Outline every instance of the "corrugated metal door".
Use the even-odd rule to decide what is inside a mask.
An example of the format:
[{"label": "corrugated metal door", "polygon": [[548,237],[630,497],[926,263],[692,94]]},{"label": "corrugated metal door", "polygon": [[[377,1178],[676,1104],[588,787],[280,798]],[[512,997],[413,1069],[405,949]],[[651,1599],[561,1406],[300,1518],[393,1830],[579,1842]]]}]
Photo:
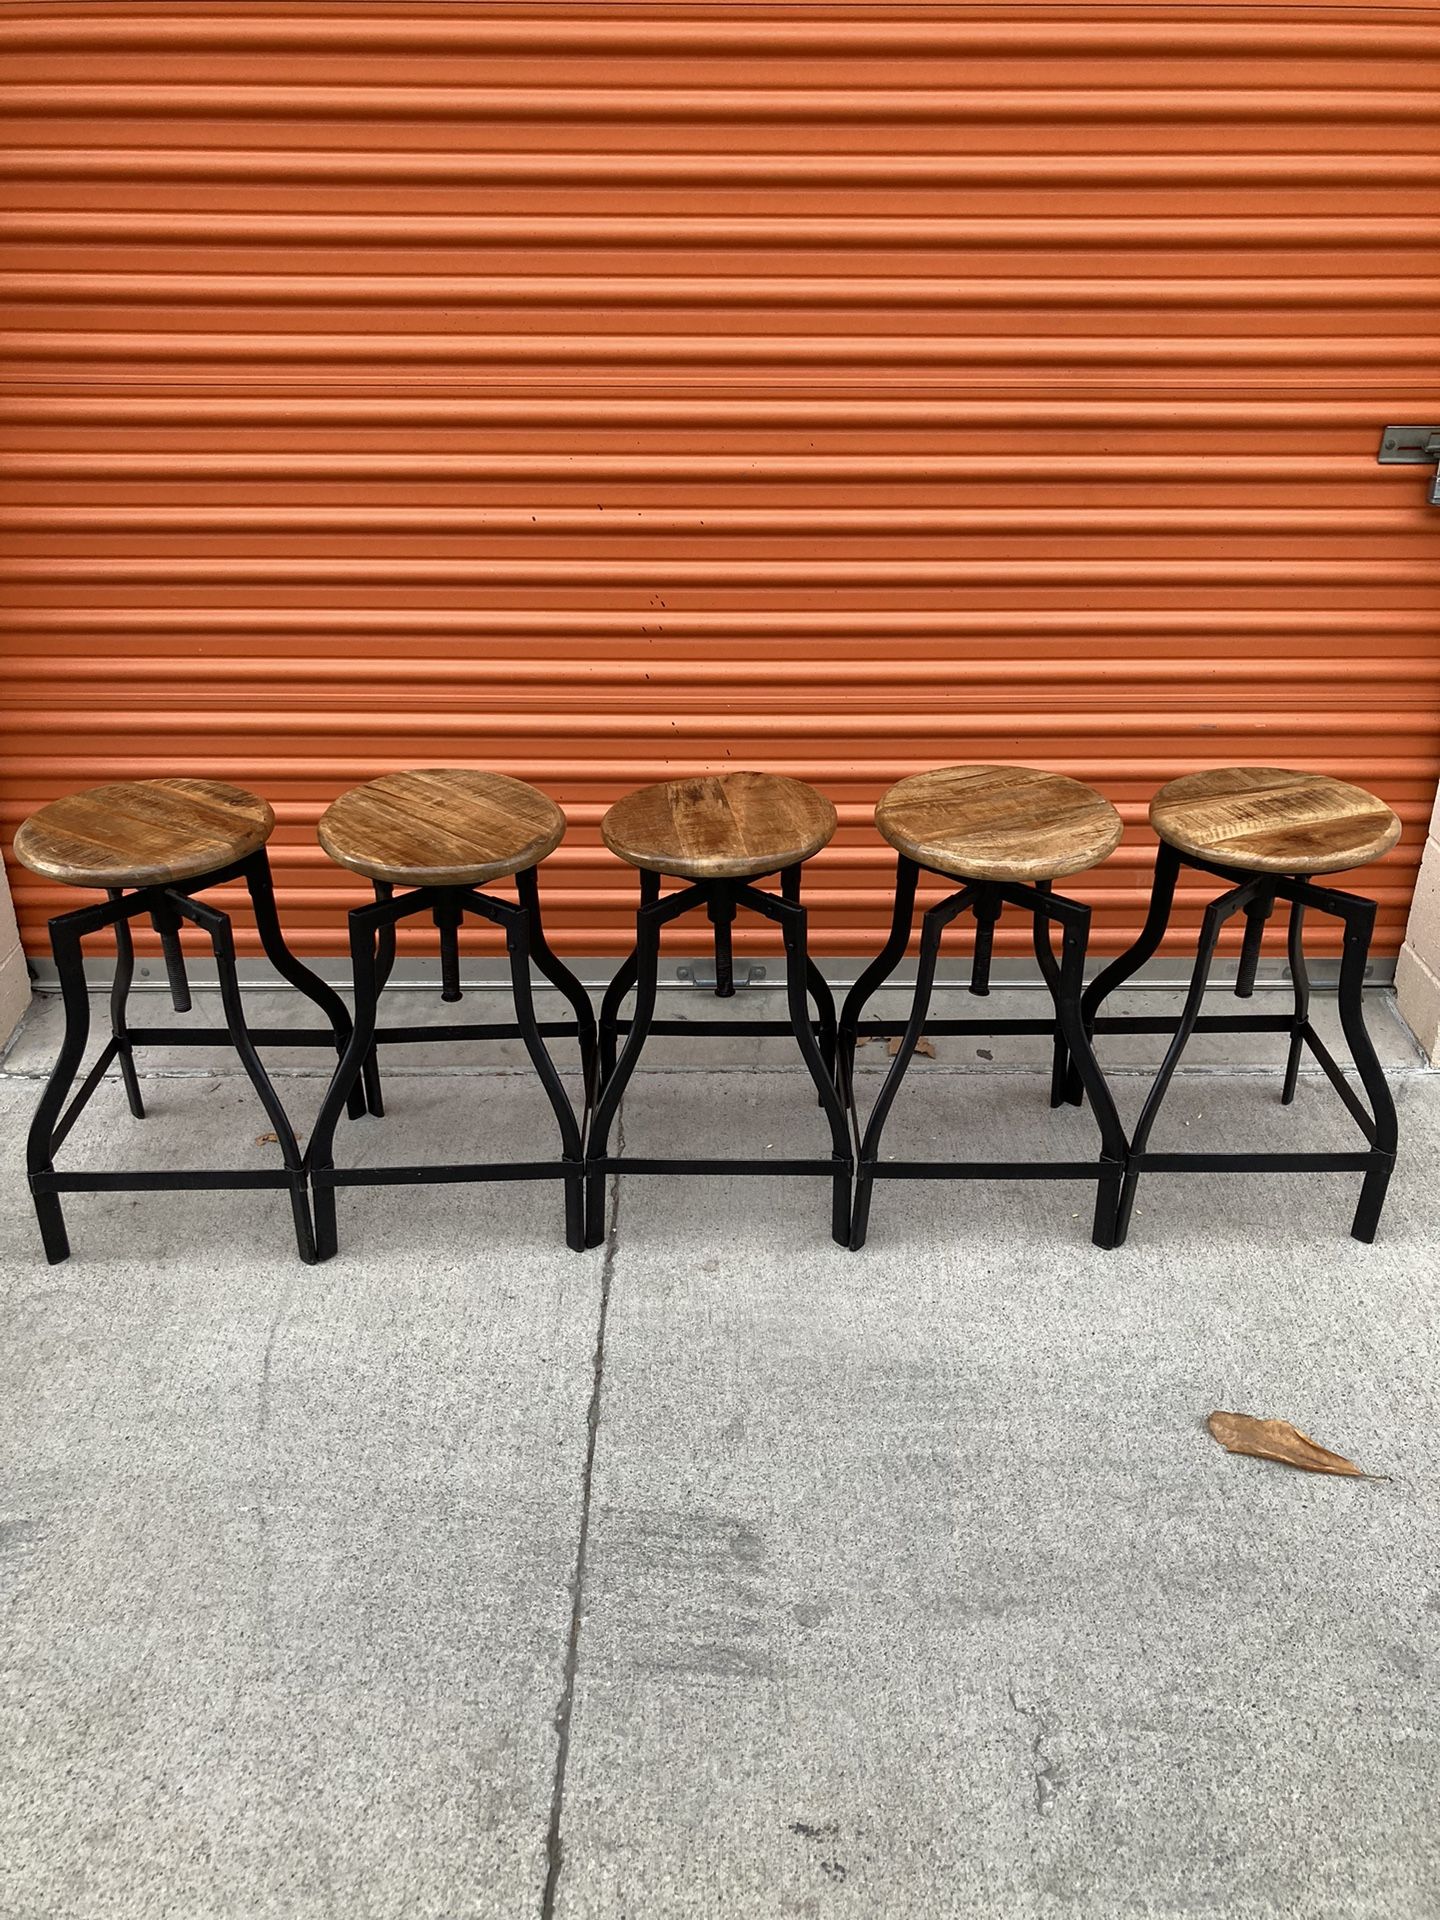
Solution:
[{"label": "corrugated metal door", "polygon": [[[552,864],[551,922],[572,953],[620,947],[633,887],[598,847],[598,814],[628,786],[691,768],[758,764],[812,778],[839,802],[843,832],[813,878],[818,946],[855,953],[875,944],[891,868],[867,823],[875,795],[898,774],[956,759],[1013,757],[1100,783],[1136,828],[1088,891],[1111,949],[1137,927],[1149,861],[1143,802],[1172,773],[1232,759],[1314,765],[1374,786],[1406,819],[1403,846],[1376,872],[1383,951],[1397,947],[1440,760],[1440,552],[1417,472],[1373,464],[1383,423],[1437,417],[1439,19],[1436,6],[785,4],[20,4],[5,7],[4,612],[5,827],[60,790],[112,777],[203,771],[256,787],[277,803],[283,908],[302,950],[336,953],[351,886],[314,847],[311,822],[339,788],[390,767],[479,761],[537,781],[563,800],[576,829]],[[59,898],[19,872],[16,890],[32,947]]]}]

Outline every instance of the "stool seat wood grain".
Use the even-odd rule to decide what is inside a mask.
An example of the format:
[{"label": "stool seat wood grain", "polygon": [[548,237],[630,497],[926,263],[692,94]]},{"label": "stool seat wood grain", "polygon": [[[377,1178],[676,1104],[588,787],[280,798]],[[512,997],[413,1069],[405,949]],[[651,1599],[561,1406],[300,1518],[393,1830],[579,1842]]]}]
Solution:
[{"label": "stool seat wood grain", "polygon": [[1183,852],[1240,870],[1294,875],[1338,872],[1372,861],[1390,850],[1400,837],[1401,823],[1391,809],[1369,791],[1321,774],[1264,767],[1231,767],[1194,772],[1167,783],[1152,798],[1148,817],[1160,838]]},{"label": "stool seat wood grain", "polygon": [[1030,883],[1050,880],[1094,867],[1115,849],[1124,827],[1114,807],[1095,790],[1064,775],[1025,767],[977,764],[956,766],[915,774],[890,787],[875,809],[876,828],[902,855],[924,867],[961,879]]},{"label": "stool seat wood grain", "polygon": [[274,827],[274,813],[263,798],[221,782],[186,778],[113,783],[65,796],[31,815],[15,833],[14,856],[31,871],[63,884],[112,890],[166,885],[212,872],[251,855],[266,844]]},{"label": "stool seat wood grain", "polygon": [[375,880],[419,887],[475,886],[534,867],[559,845],[568,824],[560,808],[541,791],[512,777],[475,769],[421,769],[388,774],[343,793],[322,816],[316,829],[322,847],[335,862]]},{"label": "stool seat wood grain", "polygon": [[833,835],[838,821],[833,804],[813,787],[789,777],[760,772],[737,771],[660,783],[637,790],[613,805],[600,823],[606,847],[631,866],[670,876],[695,880],[756,878],[803,862],[824,847]]}]

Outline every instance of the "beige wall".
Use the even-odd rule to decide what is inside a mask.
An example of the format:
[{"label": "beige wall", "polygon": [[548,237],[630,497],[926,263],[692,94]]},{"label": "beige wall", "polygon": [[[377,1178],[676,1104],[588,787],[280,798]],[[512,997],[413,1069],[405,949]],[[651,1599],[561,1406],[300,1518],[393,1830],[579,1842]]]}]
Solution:
[{"label": "beige wall", "polygon": [[9,1040],[30,1002],[31,990],[27,966],[20,944],[8,882],[4,867],[0,863],[0,1047]]},{"label": "beige wall", "polygon": [[1440,1064],[1440,795],[1438,795],[1414,896],[1405,939],[1396,967],[1396,987],[1400,1011],[1433,1063]]}]

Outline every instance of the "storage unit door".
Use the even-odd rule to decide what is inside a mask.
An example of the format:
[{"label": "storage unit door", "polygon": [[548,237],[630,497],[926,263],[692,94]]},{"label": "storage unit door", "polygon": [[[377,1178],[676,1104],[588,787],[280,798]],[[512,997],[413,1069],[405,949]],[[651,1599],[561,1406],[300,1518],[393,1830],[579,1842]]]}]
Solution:
[{"label": "storage unit door", "polygon": [[[356,887],[314,845],[315,815],[345,785],[406,765],[482,764],[538,782],[564,803],[574,828],[547,870],[556,944],[592,954],[626,944],[634,880],[600,849],[598,816],[625,789],[687,770],[747,765],[803,775],[835,798],[843,826],[809,881],[820,950],[859,954],[879,941],[893,865],[869,823],[876,795],[898,775],[967,758],[1039,763],[1099,784],[1131,823],[1122,851],[1075,889],[1098,904],[1097,944],[1114,950],[1138,929],[1151,855],[1146,798],[1174,773],[1233,760],[1320,768],[1376,788],[1406,821],[1401,847],[1357,883],[1380,896],[1379,953],[1397,949],[1440,760],[1440,549],[1421,471],[1374,462],[1383,424],[1437,419],[1439,12],[1434,5],[560,4],[57,4],[6,9],[3,362],[4,829],[62,790],[119,777],[202,772],[256,788],[276,804],[282,908],[300,951],[337,954]],[[14,872],[31,950],[62,895]]]}]

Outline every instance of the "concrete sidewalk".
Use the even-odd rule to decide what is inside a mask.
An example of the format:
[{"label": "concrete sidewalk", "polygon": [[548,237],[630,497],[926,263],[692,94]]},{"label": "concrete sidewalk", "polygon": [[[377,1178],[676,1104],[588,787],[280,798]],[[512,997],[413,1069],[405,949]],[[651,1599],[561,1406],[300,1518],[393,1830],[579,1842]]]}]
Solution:
[{"label": "concrete sidewalk", "polygon": [[[0,1538],[8,1597],[0,1683],[0,1913],[20,1919],[242,1916],[662,1920],[714,1915],[959,1920],[1440,1916],[1440,1384],[1433,1298],[1440,1269],[1440,1086],[1381,1004],[1373,1017],[1402,1116],[1402,1158],[1376,1245],[1348,1239],[1356,1176],[1148,1180],[1128,1247],[1106,1255],[1088,1245],[1089,1193],[1069,1186],[881,1185],[862,1255],[829,1244],[825,1183],[626,1179],[613,1186],[606,1248],[577,1257],[563,1248],[558,1189],[518,1186],[343,1192],[339,1258],[302,1269],[279,1193],[71,1196],[72,1261],[44,1266],[21,1171],[24,1130],[56,1032],[44,1001],[0,1070],[7,1489]],[[811,1089],[774,1045],[707,1072],[682,1038],[634,1081],[623,1117],[628,1150],[804,1151],[823,1136]],[[933,1156],[964,1137],[1068,1157],[1092,1150],[1085,1116],[1047,1111],[1044,1058],[1025,1043],[943,1042],[906,1085],[886,1148]],[[265,1121],[232,1060],[153,1055],[141,1127],[108,1083],[65,1148],[74,1164],[263,1162]],[[462,1157],[489,1137],[520,1158],[552,1151],[548,1112],[522,1072],[394,1060],[387,1119],[341,1128],[346,1157]],[[1212,1038],[1177,1079],[1157,1142],[1350,1146],[1349,1120],[1315,1074],[1286,1113],[1268,1054],[1237,1067]],[[1387,1479],[1316,1479],[1222,1453],[1202,1428],[1214,1406],[1286,1417]],[[324,1085],[315,1055],[282,1057],[283,1094],[306,1127]],[[1154,1041],[1107,1053],[1132,1112]]]}]

